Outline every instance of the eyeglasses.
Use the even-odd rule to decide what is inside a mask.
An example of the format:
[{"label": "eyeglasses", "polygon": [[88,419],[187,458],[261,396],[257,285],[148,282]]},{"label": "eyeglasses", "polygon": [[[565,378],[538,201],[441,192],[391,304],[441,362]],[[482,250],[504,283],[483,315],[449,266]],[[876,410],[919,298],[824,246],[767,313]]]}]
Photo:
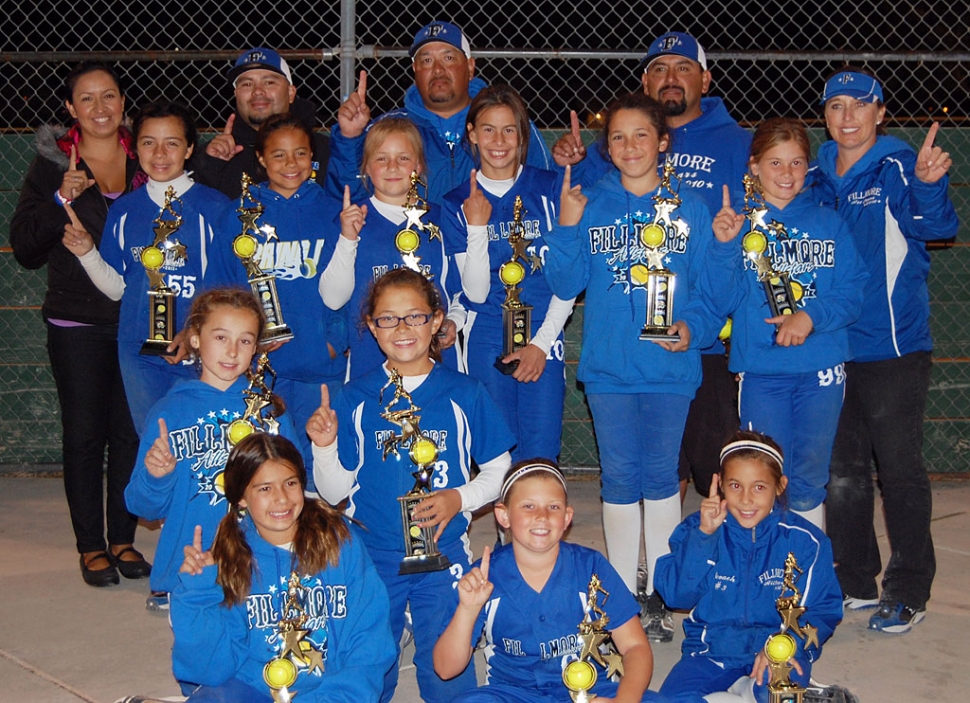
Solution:
[{"label": "eyeglasses", "polygon": [[392,329],[398,327],[402,320],[408,327],[417,327],[426,325],[432,318],[434,314],[418,313],[413,313],[402,317],[389,315],[373,318],[375,326],[382,329]]}]

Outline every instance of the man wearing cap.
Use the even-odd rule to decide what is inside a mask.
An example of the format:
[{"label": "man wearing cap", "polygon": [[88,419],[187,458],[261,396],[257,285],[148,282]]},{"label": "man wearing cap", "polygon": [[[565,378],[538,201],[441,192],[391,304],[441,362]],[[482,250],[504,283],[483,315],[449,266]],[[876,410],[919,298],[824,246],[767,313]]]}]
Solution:
[{"label": "man wearing cap", "polygon": [[[466,131],[466,118],[471,99],[487,84],[474,76],[475,64],[468,39],[459,27],[449,22],[434,21],[421,29],[415,36],[409,51],[414,73],[414,85],[406,91],[403,107],[387,113],[381,117],[404,117],[412,121],[421,133],[428,169],[428,201],[439,203],[445,194],[469,179],[471,170],[475,165],[470,152],[461,142]],[[357,179],[363,152],[364,133],[370,122],[370,110],[366,103],[366,73],[362,72],[358,88],[338,110],[338,123],[332,130],[333,151],[329,183],[332,194],[342,195],[344,185],[350,185],[356,196],[364,196]],[[541,134],[531,122],[532,131],[527,163],[538,168],[551,169],[553,163]]]},{"label": "man wearing cap", "polygon": [[[746,173],[752,135],[732,119],[720,97],[705,97],[712,79],[703,47],[689,34],[671,31],[653,41],[640,65],[643,92],[663,105],[672,141],[666,156],[673,159],[682,189],[689,189],[704,200],[713,216],[723,207],[723,184],[729,185],[736,210],[743,205],[742,177]],[[737,387],[734,376],[728,370],[724,344],[718,341],[712,346],[702,350],[702,381],[689,410],[681,450],[680,473],[683,493],[687,478],[693,473],[696,490],[703,496],[708,496],[713,474],[719,470],[719,452],[724,442],[738,426]],[[573,112],[571,130],[553,146],[553,156],[559,166],[572,165],[572,182],[587,186],[592,185],[614,167],[599,144],[588,150],[582,144],[577,116]],[[616,506],[604,509],[604,523],[611,560],[618,553],[617,563],[634,563],[640,546],[625,539],[635,508],[639,522],[639,506],[617,506],[629,510],[629,514],[614,514]],[[657,599],[640,593],[644,605],[643,622],[648,635],[653,641],[670,641],[673,636],[673,622],[668,611],[660,609]],[[665,547],[667,537],[659,530],[650,530],[648,525],[645,534],[659,534]],[[633,555],[618,556],[626,550],[634,551]],[[651,592],[648,579],[645,592]]]},{"label": "man wearing cap", "polygon": [[[258,47],[242,53],[227,75],[234,88],[236,106],[223,131],[208,143],[204,152],[200,152],[191,164],[195,180],[221,191],[231,198],[239,197],[241,176],[245,171],[256,183],[265,180],[265,173],[256,156],[255,147],[258,128],[270,116],[289,112],[304,120],[313,131],[316,125],[316,108],[312,103],[295,97],[297,92],[288,63],[275,50]],[[313,157],[317,182],[324,183],[329,155],[329,140],[325,135],[314,132]]]}]

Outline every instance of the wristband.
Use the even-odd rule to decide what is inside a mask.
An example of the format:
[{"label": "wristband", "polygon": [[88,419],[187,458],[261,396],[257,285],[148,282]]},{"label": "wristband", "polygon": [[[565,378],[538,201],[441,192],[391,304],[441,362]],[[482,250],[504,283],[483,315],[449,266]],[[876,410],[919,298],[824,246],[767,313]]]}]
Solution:
[{"label": "wristband", "polygon": [[74,199],[66,199],[60,194],[59,189],[55,191],[54,196],[55,202],[62,206],[69,205],[73,204]]}]

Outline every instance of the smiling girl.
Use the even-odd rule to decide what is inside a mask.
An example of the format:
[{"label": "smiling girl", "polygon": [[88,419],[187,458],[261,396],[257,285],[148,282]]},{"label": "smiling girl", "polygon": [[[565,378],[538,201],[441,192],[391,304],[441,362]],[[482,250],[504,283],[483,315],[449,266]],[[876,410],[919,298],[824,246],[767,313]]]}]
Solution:
[{"label": "smiling girl", "polygon": [[150,312],[149,277],[140,259],[141,251],[155,242],[155,221],[164,207],[166,190],[171,186],[182,203],[172,205],[182,218],[182,226],[168,238],[185,246],[185,257],[176,256],[173,248],[168,248],[159,271],[164,286],[174,292],[175,323],[180,327],[187,309],[206,278],[208,256],[212,247],[230,246],[229,242],[216,243],[214,225],[229,200],[213,189],[194,183],[185,170],[185,161],[192,155],[196,140],[195,120],[186,108],[175,102],[147,104],[134,120],[133,131],[140,167],[149,176],[146,186],[119,199],[109,212],[99,249],[94,249],[94,242],[83,228],[68,227],[63,242],[79,259],[93,282],[109,298],[121,301],[118,344],[120,365],[132,418],[139,433],[153,435],[155,429],[145,426],[148,409],[180,378],[192,378],[192,368],[181,363],[189,351],[178,339],[169,347],[167,356],[141,355],[140,351],[149,333]]},{"label": "smiling girl", "polygon": [[[835,211],[817,205],[815,194],[803,192],[810,157],[808,133],[798,121],[776,117],[763,122],[754,133],[749,169],[764,200],[764,209],[755,213],[750,221],[736,214],[725,194],[724,206],[714,219],[715,232],[735,237],[745,223],[745,234],[735,246],[745,254],[735,266],[732,293],[721,299],[724,313],[733,319],[729,369],[740,375],[740,425],[759,427],[777,440],[786,458],[789,507],[822,528],[829,462],[845,388],[844,363],[851,358],[847,328],[861,313],[865,282],[868,277],[858,257],[848,228]],[[770,311],[761,272],[767,261],[772,270],[789,277],[795,307],[775,317]]]}]

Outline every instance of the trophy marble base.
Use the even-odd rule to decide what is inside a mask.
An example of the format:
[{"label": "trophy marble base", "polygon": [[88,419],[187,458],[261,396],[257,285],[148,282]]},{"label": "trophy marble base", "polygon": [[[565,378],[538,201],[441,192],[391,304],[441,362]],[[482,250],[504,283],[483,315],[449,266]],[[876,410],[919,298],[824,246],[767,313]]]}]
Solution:
[{"label": "trophy marble base", "polygon": [[177,355],[178,351],[177,349],[170,351],[166,348],[173,342],[170,340],[146,340],[143,344],[139,352],[140,355],[153,356],[159,356],[168,357]]},{"label": "trophy marble base", "polygon": [[291,340],[296,336],[288,325],[281,325],[273,328],[267,326],[260,340],[262,344],[277,342],[282,342]]},{"label": "trophy marble base", "polygon": [[671,335],[667,333],[668,327],[644,326],[640,332],[639,339],[647,341],[660,341],[679,342],[681,338],[679,334],[675,334]]},{"label": "trophy marble base", "polygon": [[418,555],[405,557],[400,564],[399,569],[399,575],[405,575],[438,571],[448,569],[451,565],[449,558],[445,555],[439,553],[432,555]]}]

